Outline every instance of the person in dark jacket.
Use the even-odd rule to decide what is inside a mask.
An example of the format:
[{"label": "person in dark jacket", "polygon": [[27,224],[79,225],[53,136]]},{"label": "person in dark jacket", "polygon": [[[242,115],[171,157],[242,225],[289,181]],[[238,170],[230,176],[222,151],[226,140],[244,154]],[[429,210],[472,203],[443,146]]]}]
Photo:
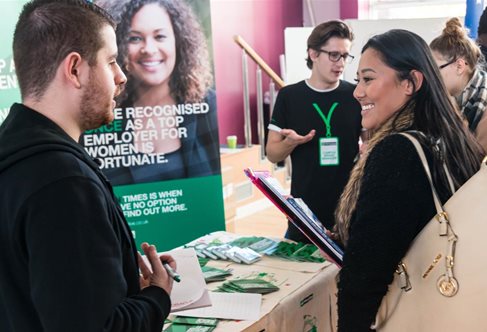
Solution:
[{"label": "person in dark jacket", "polygon": [[141,246],[149,261],[149,267],[138,255],[130,229],[114,196],[111,185],[100,170],[98,165],[77,142],[83,130],[96,128],[113,120],[114,100],[127,80],[116,61],[117,49],[113,20],[104,11],[91,3],[80,0],[34,0],[24,6],[15,29],[13,45],[13,55],[23,103],[15,103],[0,128],[0,258],[0,331],[72,332],[103,331],[160,332],[171,307],[170,295],[172,283],[162,264],[163,260],[176,269],[175,261],[168,255],[158,255],[155,247],[145,243]]}]

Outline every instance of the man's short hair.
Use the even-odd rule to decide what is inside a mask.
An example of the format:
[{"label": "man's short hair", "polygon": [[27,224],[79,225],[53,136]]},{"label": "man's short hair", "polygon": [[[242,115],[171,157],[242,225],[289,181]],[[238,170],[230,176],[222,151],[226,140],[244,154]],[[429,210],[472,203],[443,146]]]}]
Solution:
[{"label": "man's short hair", "polygon": [[[354,37],[353,33],[347,24],[340,20],[332,20],[320,24],[315,27],[312,32],[308,38],[307,43],[307,50],[311,50],[310,49],[318,51],[323,45],[327,43],[330,38],[335,37],[339,38],[346,39],[353,41]],[[309,55],[306,60],[308,69],[312,69],[313,63]]]},{"label": "man's short hair", "polygon": [[15,28],[13,43],[13,54],[17,77],[22,97],[32,97],[38,99],[42,96],[53,79],[60,64],[67,55],[72,52],[78,52],[91,66],[95,64],[98,51],[104,46],[100,31],[104,26],[108,25],[115,28],[115,24],[111,16],[98,6],[83,0],[33,0],[24,5]]}]

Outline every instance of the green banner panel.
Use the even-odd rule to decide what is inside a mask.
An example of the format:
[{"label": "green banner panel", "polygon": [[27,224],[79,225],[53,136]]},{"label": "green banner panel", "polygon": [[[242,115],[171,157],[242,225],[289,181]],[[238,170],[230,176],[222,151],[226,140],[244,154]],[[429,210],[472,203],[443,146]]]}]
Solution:
[{"label": "green banner panel", "polygon": [[210,232],[224,229],[224,218],[222,197],[214,194],[221,192],[222,184],[220,175],[214,176],[130,185],[115,187],[115,193],[131,227],[138,246],[145,241],[156,245],[159,251],[172,249]]},{"label": "green banner panel", "polygon": [[5,119],[13,102],[16,102],[20,101],[20,92],[18,86],[17,78],[15,72],[15,66],[13,61],[12,48],[12,44],[13,34],[18,15],[23,5],[27,1],[14,1],[0,0],[0,13],[2,13],[2,18],[0,21],[0,76],[0,124]]}]

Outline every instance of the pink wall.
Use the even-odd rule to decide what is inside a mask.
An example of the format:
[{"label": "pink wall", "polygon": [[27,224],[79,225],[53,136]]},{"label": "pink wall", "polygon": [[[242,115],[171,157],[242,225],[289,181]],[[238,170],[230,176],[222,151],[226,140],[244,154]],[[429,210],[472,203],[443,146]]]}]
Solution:
[{"label": "pink wall", "polygon": [[[340,18],[343,19],[354,19],[358,18],[359,6],[359,2],[361,2],[360,0],[340,0]],[[363,0],[362,2],[365,3]]]},{"label": "pink wall", "polygon": [[[224,143],[227,135],[237,134],[239,143],[244,143],[243,83],[242,78],[242,49],[233,41],[234,35],[240,35],[264,60],[279,75],[279,55],[284,53],[284,28],[289,27],[298,27],[302,26],[303,9],[302,0],[211,0],[211,13],[215,68],[218,114],[219,122],[220,142]],[[256,124],[257,120],[256,109],[255,65],[249,57],[249,87],[251,96],[252,120],[253,126],[252,141],[257,144]],[[264,90],[268,90],[269,82],[267,76],[263,73]]]}]

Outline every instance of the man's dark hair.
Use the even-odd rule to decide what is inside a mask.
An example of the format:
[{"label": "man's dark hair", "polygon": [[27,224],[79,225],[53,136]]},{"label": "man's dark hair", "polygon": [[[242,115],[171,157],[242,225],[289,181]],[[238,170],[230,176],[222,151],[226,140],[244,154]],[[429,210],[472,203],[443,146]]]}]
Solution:
[{"label": "man's dark hair", "polygon": [[95,64],[98,51],[104,46],[100,31],[106,24],[115,28],[115,24],[111,16],[98,6],[83,0],[33,0],[24,5],[15,29],[13,43],[13,54],[17,77],[22,97],[32,97],[38,99],[42,96],[53,79],[60,64],[67,55],[72,52],[78,52],[91,66]]},{"label": "man's dark hair", "polygon": [[[314,28],[311,34],[308,38],[307,43],[307,50],[311,49],[318,51],[323,45],[327,43],[330,38],[335,37],[343,39],[347,39],[353,41],[354,37],[353,33],[346,23],[342,21],[338,20],[332,20],[320,24]],[[313,62],[308,54],[306,61],[308,69],[312,69]]]}]

